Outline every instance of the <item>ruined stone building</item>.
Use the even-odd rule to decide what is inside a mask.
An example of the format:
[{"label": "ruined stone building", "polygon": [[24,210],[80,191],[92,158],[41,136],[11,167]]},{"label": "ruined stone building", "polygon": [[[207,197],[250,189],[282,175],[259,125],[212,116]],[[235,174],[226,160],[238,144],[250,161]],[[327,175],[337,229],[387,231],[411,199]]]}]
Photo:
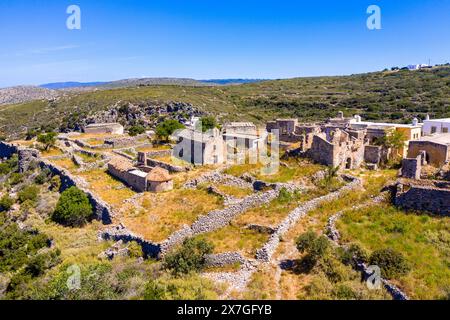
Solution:
[{"label": "ruined stone building", "polygon": [[430,136],[425,136],[418,140],[409,142],[408,158],[415,158],[419,155],[425,152],[426,162],[434,166],[439,167],[445,164],[450,162],[450,133],[445,133],[447,134],[442,134]]},{"label": "ruined stone building", "polygon": [[120,135],[124,134],[124,128],[121,124],[117,123],[97,123],[95,124],[90,124],[84,127],[83,131],[85,132],[83,133],[96,134],[116,134]]},{"label": "ruined stone building", "polygon": [[222,164],[225,160],[225,144],[221,132],[216,128],[215,128],[205,133],[192,129],[187,129],[181,130],[174,135],[177,140],[177,144],[173,150],[173,156],[177,158],[196,165],[207,165]]},{"label": "ruined stone building", "polygon": [[335,129],[334,131],[324,132],[314,135],[311,147],[306,153],[307,156],[318,163],[329,166],[338,167],[342,169],[355,169],[360,167],[364,160],[364,152],[365,148],[364,140],[358,139],[352,136],[348,133],[339,129]]},{"label": "ruined stone building", "polygon": [[147,191],[154,192],[161,192],[173,189],[173,181],[168,171],[161,168],[152,168],[147,172],[134,167],[132,163],[120,157],[114,157],[108,164],[108,172],[113,176],[138,192],[143,192]]}]

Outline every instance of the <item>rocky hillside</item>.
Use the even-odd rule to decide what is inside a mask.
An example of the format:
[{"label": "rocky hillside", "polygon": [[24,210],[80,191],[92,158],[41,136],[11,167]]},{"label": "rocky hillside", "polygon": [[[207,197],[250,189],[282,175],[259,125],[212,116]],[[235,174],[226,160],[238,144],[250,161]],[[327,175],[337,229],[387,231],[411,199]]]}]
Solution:
[{"label": "rocky hillside", "polygon": [[85,125],[93,123],[110,123],[117,122],[122,124],[127,128],[136,125],[141,125],[148,128],[153,128],[159,123],[167,119],[173,119],[183,123],[187,121],[193,116],[201,116],[205,114],[191,104],[180,102],[169,102],[165,103],[149,102],[144,102],[139,104],[135,104],[127,102],[120,102],[104,110],[89,114],[85,114],[69,116],[66,119],[61,125],[59,129],[65,131],[81,130]]},{"label": "rocky hillside", "polygon": [[34,100],[41,100],[46,99],[48,100],[53,99],[59,96],[58,92],[44,88],[33,86],[15,86],[17,87],[12,87],[0,89],[0,105],[15,104],[22,103]]},{"label": "rocky hillside", "polygon": [[150,106],[163,106],[174,101],[189,105],[202,112],[216,115],[221,122],[232,121],[250,121],[261,123],[279,117],[295,117],[305,121],[324,120],[342,110],[347,117],[357,114],[368,120],[408,123],[415,117],[422,119],[428,114],[433,118],[450,118],[450,66],[441,66],[430,69],[415,71],[387,71],[346,76],[303,78],[259,82],[239,85],[205,86],[172,84],[160,85],[132,84],[124,88],[117,88],[65,94],[55,101],[38,100],[21,104],[0,108],[0,134],[7,136],[21,136],[29,129],[50,126],[66,128],[76,127],[81,120],[100,112],[125,105],[131,105],[135,108]]}]

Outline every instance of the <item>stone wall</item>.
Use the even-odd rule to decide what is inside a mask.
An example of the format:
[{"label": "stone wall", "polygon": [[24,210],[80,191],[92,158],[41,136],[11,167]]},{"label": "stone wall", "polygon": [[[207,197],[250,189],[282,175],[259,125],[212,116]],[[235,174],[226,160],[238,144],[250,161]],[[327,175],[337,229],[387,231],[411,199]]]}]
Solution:
[{"label": "stone wall", "polygon": [[54,175],[58,175],[61,179],[61,184],[60,193],[71,187],[75,186],[81,190],[87,195],[90,202],[94,209],[94,214],[97,220],[101,221],[105,224],[112,224],[112,218],[114,215],[112,208],[107,203],[102,200],[96,195],[89,190],[86,183],[83,179],[73,176],[67,171],[54,165],[46,160],[41,159],[39,162],[40,167],[43,169],[48,169]]},{"label": "stone wall", "polygon": [[199,217],[191,226],[187,226],[171,235],[168,239],[161,244],[161,253],[164,254],[178,244],[185,240],[186,238],[205,233],[211,232],[226,226],[230,223],[231,220],[240,214],[251,208],[260,206],[271,201],[277,197],[279,193],[279,190],[271,190],[267,192],[251,195],[245,198],[240,202],[220,210],[215,210],[204,216]]},{"label": "stone wall", "polygon": [[437,187],[408,184],[398,183],[396,193],[394,199],[394,204],[397,206],[407,210],[413,210],[429,212],[434,214],[450,216],[450,188],[437,188]]},{"label": "stone wall", "polygon": [[382,147],[380,146],[375,146],[367,145],[369,146],[365,146],[364,159],[365,162],[367,163],[374,164],[378,164],[381,162],[382,158]]},{"label": "stone wall", "polygon": [[230,265],[241,264],[245,263],[246,260],[240,253],[236,252],[226,252],[228,253],[216,254],[208,255],[205,257],[206,261],[205,262],[206,266],[211,267],[222,267]]},{"label": "stone wall", "polygon": [[444,144],[440,144],[429,141],[410,141],[408,151],[408,158],[414,158],[421,154],[425,150],[427,157],[426,161],[434,166],[438,167],[449,161],[450,161],[450,147],[445,146]]},{"label": "stone wall", "polygon": [[120,225],[112,227],[103,231],[99,234],[99,238],[106,240],[122,241],[126,243],[133,241],[137,242],[142,248],[144,254],[148,257],[157,258],[160,252],[160,247],[159,245],[146,240],[128,230],[124,225],[120,224]]},{"label": "stone wall", "polygon": [[422,170],[421,161],[422,161],[421,156],[417,156],[417,158],[407,158],[402,160],[402,164],[401,173],[402,177],[405,178],[419,180],[421,176],[421,168]]},{"label": "stone wall", "polygon": [[145,192],[147,189],[147,178],[130,173],[132,172],[117,170],[114,166],[108,165],[108,172],[114,177],[118,179],[133,189],[138,192]]},{"label": "stone wall", "polygon": [[159,167],[167,170],[171,173],[174,173],[185,172],[189,170],[189,168],[187,167],[178,166],[174,165],[164,162],[153,159],[146,158],[146,165],[150,167]]},{"label": "stone wall", "polygon": [[356,188],[360,188],[362,183],[360,179],[348,176],[343,176],[344,179],[352,181],[339,190],[334,192],[307,202],[298,207],[289,214],[278,226],[276,232],[272,234],[268,241],[261,249],[257,250],[256,257],[259,260],[265,262],[269,262],[272,256],[277,249],[283,235],[285,235],[289,230],[295,224],[310,211],[318,207],[322,203],[338,199],[343,193],[352,190]]}]

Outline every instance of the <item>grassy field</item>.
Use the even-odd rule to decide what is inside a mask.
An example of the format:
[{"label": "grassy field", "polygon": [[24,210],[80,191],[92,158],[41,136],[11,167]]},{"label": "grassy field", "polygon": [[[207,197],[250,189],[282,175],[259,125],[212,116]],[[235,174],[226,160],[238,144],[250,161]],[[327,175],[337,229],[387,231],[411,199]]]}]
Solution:
[{"label": "grassy field", "polygon": [[73,94],[62,98],[56,102],[35,101],[16,105],[0,106],[0,124],[4,134],[24,132],[24,127],[39,127],[43,124],[60,124],[67,123],[69,119],[107,108],[120,101],[138,104],[145,101],[165,102],[170,101],[178,101],[190,103],[202,110],[220,116],[221,121],[236,120],[252,121],[259,123],[278,117],[298,117],[305,121],[325,119],[336,114],[338,110],[344,111],[347,116],[358,114],[369,120],[387,120],[403,122],[409,122],[416,116],[424,117],[427,112],[433,117],[450,117],[450,67],[443,67],[430,70],[390,72],[382,72],[336,77],[301,78],[261,82],[236,86],[202,87],[171,85],[125,88]]},{"label": "grassy field", "polygon": [[272,175],[266,175],[261,172],[262,167],[259,163],[255,165],[251,164],[234,165],[226,169],[224,173],[238,177],[242,176],[244,174],[249,174],[253,176],[257,179],[272,183],[283,183],[295,181],[308,182],[313,175],[319,171],[325,169],[325,167],[320,165],[314,164],[306,160],[295,159],[291,159],[283,162],[288,166],[280,165],[277,172]]},{"label": "grassy field", "polygon": [[122,206],[124,201],[132,197],[136,193],[126,186],[121,182],[111,176],[106,172],[102,170],[94,170],[80,173],[79,172],[79,176],[83,177],[89,184],[90,189],[94,192],[104,201],[111,205],[113,208],[118,209]]},{"label": "grassy field", "polygon": [[68,170],[68,171],[73,173],[73,172],[79,168],[73,161],[72,159],[67,157],[68,158],[64,158],[56,160],[51,160],[51,162],[57,166]]},{"label": "grassy field", "polygon": [[255,258],[256,250],[260,248],[268,239],[270,235],[257,232],[246,228],[246,224],[234,223],[212,232],[198,236],[198,237],[207,241],[214,245],[214,253],[221,253],[238,251],[244,256],[248,258]]},{"label": "grassy field", "polygon": [[193,224],[200,215],[204,215],[213,210],[223,208],[222,200],[202,190],[183,190],[180,189],[158,194],[146,193],[141,200],[140,204],[142,208],[135,208],[132,204],[125,210],[121,221],[131,230],[141,235],[145,238],[157,242],[166,239],[169,235],[187,225]]},{"label": "grassy field", "polygon": [[437,217],[425,215],[408,214],[389,205],[374,206],[360,210],[347,212],[338,223],[338,228],[341,232],[344,243],[357,243],[370,252],[378,249],[391,248],[401,252],[406,258],[411,267],[411,272],[407,275],[398,279],[397,284],[402,288],[414,299],[437,299],[448,298],[450,293],[450,217]]}]

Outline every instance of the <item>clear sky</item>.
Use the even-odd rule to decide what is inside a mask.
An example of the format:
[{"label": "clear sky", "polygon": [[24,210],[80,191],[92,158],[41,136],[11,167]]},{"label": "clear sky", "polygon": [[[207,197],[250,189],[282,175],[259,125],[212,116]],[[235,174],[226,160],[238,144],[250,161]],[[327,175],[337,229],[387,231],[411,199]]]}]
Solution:
[{"label": "clear sky", "polygon": [[[186,77],[200,79],[223,78],[285,78],[305,76],[352,74],[417,63],[445,63],[450,61],[450,0],[334,0],[313,0],[106,0],[0,0],[0,87],[22,84],[36,84],[65,81],[105,81],[136,77]],[[369,30],[366,26],[368,5],[377,4],[382,10],[382,30]],[[66,29],[67,7],[74,4],[81,8],[81,30]]]}]

